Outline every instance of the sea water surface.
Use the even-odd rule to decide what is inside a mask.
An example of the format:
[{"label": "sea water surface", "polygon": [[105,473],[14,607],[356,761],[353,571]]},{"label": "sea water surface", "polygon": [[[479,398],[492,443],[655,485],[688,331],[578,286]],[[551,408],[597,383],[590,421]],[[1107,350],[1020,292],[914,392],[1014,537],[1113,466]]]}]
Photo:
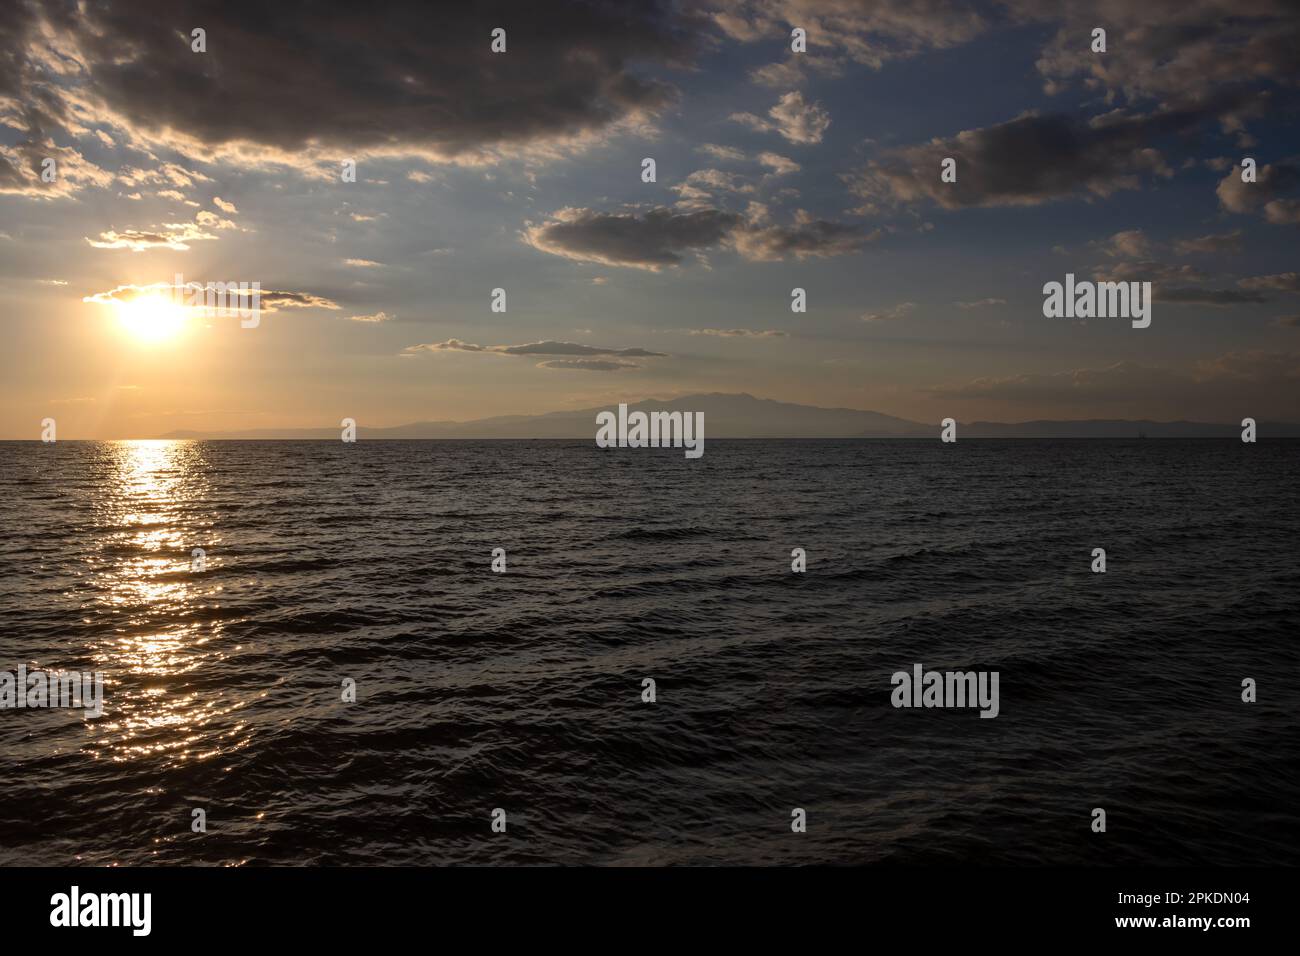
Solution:
[{"label": "sea water surface", "polygon": [[[0,864],[680,864],[913,863],[1300,864],[1300,522],[1299,441],[717,441],[693,462],[679,450],[599,449],[590,441],[360,442],[0,442],[0,666],[105,672],[105,716],[66,710],[0,709]],[[1000,672],[1000,713],[892,708],[890,675],[914,666]],[[807,573],[791,573],[791,549],[807,549]],[[1258,702],[1241,701],[1241,680],[1257,680]],[[1095,547],[1107,550],[1107,573],[1090,572]],[[1090,831],[1095,807],[1107,810],[1107,833]],[[792,809],[806,810],[807,833],[791,832]],[[493,548],[506,549],[506,573],[491,571]],[[192,832],[193,809],[206,811],[207,832]],[[507,832],[491,831],[495,808],[506,810]],[[642,703],[643,679],[655,680],[657,701]],[[192,570],[192,549],[206,550],[206,570]]]}]

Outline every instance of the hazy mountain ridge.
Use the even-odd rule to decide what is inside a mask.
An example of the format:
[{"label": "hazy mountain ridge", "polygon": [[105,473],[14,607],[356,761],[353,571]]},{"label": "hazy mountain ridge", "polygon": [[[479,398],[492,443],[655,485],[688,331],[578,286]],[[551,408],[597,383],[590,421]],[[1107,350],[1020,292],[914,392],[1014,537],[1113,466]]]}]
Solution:
[{"label": "hazy mountain ridge", "polygon": [[[936,438],[940,424],[921,423],[866,410],[818,407],[758,398],[748,394],[710,393],[665,400],[648,399],[629,404],[629,410],[704,412],[705,439],[736,438]],[[448,421],[417,422],[393,427],[369,427],[359,421],[358,436],[373,439],[594,439],[596,414],[617,405],[530,415],[499,416],[462,422]],[[1239,437],[1242,428],[1236,424],[1134,420],[1040,420],[1020,423],[976,422],[958,425],[957,438],[1036,438]],[[217,432],[186,430],[173,431],[158,437],[176,439],[338,439],[340,428],[287,428]],[[1300,437],[1300,424],[1260,422],[1259,437]]]}]

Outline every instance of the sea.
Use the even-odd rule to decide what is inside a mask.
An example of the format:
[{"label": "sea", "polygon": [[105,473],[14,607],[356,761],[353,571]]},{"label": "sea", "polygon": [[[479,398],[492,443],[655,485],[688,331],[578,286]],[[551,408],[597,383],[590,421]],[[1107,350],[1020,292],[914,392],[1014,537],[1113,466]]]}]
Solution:
[{"label": "sea", "polygon": [[[590,441],[355,441],[0,442],[0,669],[103,674],[103,715],[70,708],[0,708],[0,865],[678,865],[1045,864],[1241,866],[1300,863],[1300,440],[711,440],[697,461],[674,449],[599,449]],[[922,668],[998,673],[1000,710],[894,707],[892,676]]]}]

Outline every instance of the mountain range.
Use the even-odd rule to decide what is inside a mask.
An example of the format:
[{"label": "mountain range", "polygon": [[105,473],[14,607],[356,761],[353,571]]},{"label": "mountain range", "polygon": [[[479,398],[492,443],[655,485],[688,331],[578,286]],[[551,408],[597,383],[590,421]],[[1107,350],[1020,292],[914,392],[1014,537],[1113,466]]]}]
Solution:
[{"label": "mountain range", "polygon": [[[649,399],[629,404],[629,410],[704,412],[706,440],[722,438],[933,438],[939,436],[939,423],[921,423],[866,410],[820,407],[757,398],[748,394],[711,393],[686,396],[664,401]],[[369,427],[358,421],[357,436],[374,439],[594,439],[596,414],[610,405],[581,410],[492,417],[468,421],[427,421],[388,427]],[[957,438],[1240,438],[1240,424],[1116,419],[1112,420],[1041,420],[1013,423],[985,422],[957,423]],[[175,430],[159,437],[171,439],[338,439],[340,427],[257,429],[221,432]],[[1300,424],[1258,422],[1258,437],[1300,437]]]}]

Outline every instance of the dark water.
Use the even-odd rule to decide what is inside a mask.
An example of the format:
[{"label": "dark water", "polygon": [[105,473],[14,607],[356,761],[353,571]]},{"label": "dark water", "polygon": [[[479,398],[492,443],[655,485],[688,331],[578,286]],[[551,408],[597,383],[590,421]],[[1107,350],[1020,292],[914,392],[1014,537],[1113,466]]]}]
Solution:
[{"label": "dark water", "polygon": [[[362,442],[354,443],[0,443],[0,670],[43,667],[106,672],[108,713],[97,721],[70,710],[0,710],[0,863],[514,863],[1300,863],[1300,590],[1300,441],[711,442],[698,462],[672,450],[597,450],[591,442]],[[890,674],[919,662],[929,668],[998,670],[1001,714],[892,708]],[[790,573],[791,548],[807,548],[808,573]],[[1092,548],[1107,549],[1108,573],[1090,573]],[[1090,833],[1092,807],[1107,809],[1108,832]],[[793,807],[807,809],[808,833],[789,831]],[[1258,680],[1258,703],[1241,702],[1242,677]],[[191,547],[207,549],[207,571],[191,573]],[[642,678],[657,680],[657,703],[641,704]],[[494,547],[507,549],[507,573],[489,571]],[[208,833],[190,832],[194,807],[207,810]],[[492,834],[489,814],[506,809],[508,833]],[[357,703],[339,700],[343,678],[357,681]]]}]

